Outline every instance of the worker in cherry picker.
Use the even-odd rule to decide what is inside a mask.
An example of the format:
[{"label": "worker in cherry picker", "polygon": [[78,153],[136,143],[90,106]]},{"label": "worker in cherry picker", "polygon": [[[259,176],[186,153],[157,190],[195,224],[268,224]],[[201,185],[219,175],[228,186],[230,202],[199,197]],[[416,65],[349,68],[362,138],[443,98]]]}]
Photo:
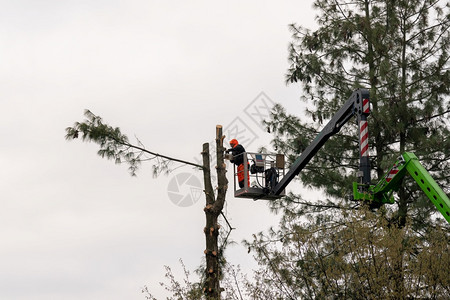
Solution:
[{"label": "worker in cherry picker", "polygon": [[[226,150],[227,153],[231,152],[232,156],[231,162],[235,164],[237,167],[237,174],[240,188],[244,188],[244,182],[245,178],[244,173],[244,155],[245,151],[244,147],[240,144],[238,142],[236,139],[232,139],[229,143],[231,147],[230,149]],[[249,186],[249,179],[248,166],[247,169],[247,186]]]}]

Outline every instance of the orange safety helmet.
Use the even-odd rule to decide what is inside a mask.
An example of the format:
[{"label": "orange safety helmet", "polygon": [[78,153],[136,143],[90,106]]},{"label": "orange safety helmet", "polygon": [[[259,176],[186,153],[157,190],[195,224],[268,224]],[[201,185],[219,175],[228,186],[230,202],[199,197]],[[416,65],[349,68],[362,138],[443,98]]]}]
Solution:
[{"label": "orange safety helmet", "polygon": [[238,141],[236,139],[232,139],[229,143],[232,147],[233,148],[237,146],[238,145]]}]

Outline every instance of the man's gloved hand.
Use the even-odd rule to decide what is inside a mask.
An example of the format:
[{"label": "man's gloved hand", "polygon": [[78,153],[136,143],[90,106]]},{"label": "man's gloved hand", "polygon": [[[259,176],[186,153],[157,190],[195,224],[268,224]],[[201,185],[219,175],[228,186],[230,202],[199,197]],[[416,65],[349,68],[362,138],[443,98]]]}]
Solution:
[{"label": "man's gloved hand", "polygon": [[233,155],[231,154],[227,154],[229,153],[225,154],[224,159],[231,160],[233,159]]}]

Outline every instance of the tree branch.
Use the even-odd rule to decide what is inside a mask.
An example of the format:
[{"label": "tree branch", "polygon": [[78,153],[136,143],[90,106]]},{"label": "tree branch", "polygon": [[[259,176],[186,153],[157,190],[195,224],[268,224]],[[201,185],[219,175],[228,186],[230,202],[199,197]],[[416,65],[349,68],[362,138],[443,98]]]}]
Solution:
[{"label": "tree branch", "polygon": [[76,122],[73,127],[66,128],[66,134],[65,139],[70,140],[80,138],[84,141],[89,141],[94,142],[100,145],[99,155],[115,161],[115,163],[121,163],[123,159],[128,163],[130,172],[134,176],[137,169],[142,160],[141,157],[142,154],[149,154],[153,156],[152,158],[160,158],[165,160],[159,163],[159,166],[154,166],[156,172],[160,169],[167,169],[167,161],[173,161],[203,169],[203,166],[195,163],[161,154],[147,150],[138,138],[137,145],[131,144],[126,135],[121,133],[120,128],[114,128],[107,124],[103,123],[101,117],[97,116],[88,110],[85,110],[85,115],[87,119],[83,122]]}]

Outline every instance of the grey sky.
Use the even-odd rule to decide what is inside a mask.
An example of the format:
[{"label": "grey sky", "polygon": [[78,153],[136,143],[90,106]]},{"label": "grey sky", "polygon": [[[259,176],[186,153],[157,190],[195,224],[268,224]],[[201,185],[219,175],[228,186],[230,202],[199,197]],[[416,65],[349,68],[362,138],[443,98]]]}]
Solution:
[{"label": "grey sky", "polygon": [[[152,179],[150,164],[143,164],[137,178],[130,177],[125,166],[118,166],[96,155],[97,145],[64,141],[65,128],[82,119],[85,107],[101,116],[111,125],[118,126],[132,138],[135,133],[148,149],[187,160],[199,157],[202,143],[214,140],[216,124],[228,125],[238,117],[259,136],[246,150],[253,151],[270,141],[270,135],[264,133],[243,111],[262,91],[275,102],[280,102],[294,112],[302,113],[299,86],[285,86],[284,75],[287,68],[288,23],[296,22],[308,27],[314,26],[314,13],[311,7],[312,1],[180,1],[20,1],[1,1],[0,20],[1,98],[0,141],[0,204],[0,299],[144,299],[139,288],[147,284],[156,295],[163,296],[164,292],[157,283],[163,279],[165,264],[179,271],[178,259],[182,258],[190,270],[197,267],[203,255],[204,199],[189,207],[178,207],[168,199],[167,184],[179,172],[194,172],[188,167],[180,167],[174,174]],[[233,198],[230,192],[226,209],[235,230],[231,237],[238,242],[256,232],[276,224],[276,218],[269,213],[265,203]],[[236,245],[227,252],[230,262],[251,268],[250,257],[242,246]]]}]

